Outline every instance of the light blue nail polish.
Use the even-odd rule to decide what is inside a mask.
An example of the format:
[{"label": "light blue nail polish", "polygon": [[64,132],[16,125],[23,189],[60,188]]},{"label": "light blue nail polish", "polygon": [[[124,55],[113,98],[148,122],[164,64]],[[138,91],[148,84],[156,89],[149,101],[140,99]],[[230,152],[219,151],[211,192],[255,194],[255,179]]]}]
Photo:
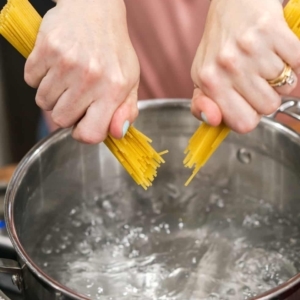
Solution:
[{"label": "light blue nail polish", "polygon": [[126,120],[123,126],[122,135],[123,138],[126,134],[129,128],[130,124],[131,123],[127,120]]},{"label": "light blue nail polish", "polygon": [[207,124],[209,124],[206,114],[203,112],[201,112],[201,118],[203,121],[204,122]]}]

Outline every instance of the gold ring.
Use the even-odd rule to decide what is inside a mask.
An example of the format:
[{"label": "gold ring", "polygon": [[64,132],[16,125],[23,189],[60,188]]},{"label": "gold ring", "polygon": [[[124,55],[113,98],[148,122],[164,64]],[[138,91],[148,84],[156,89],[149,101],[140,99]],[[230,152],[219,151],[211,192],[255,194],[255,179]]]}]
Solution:
[{"label": "gold ring", "polygon": [[284,69],[283,70],[281,74],[276,78],[272,80],[267,80],[269,84],[273,87],[278,87],[282,86],[286,84],[291,85],[293,85],[294,81],[295,81],[291,67],[287,64],[285,63]]}]

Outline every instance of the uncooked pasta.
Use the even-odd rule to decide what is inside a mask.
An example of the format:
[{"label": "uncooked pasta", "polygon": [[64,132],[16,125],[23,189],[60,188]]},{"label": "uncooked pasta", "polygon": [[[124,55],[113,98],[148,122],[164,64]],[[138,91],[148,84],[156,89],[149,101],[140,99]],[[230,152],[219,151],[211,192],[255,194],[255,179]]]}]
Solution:
[{"label": "uncooked pasta", "polygon": [[226,137],[229,134],[230,130],[228,127],[223,124],[216,127],[211,126],[203,122],[191,138],[187,147],[185,150],[186,158],[185,156],[184,163],[185,167],[192,168],[194,167],[192,174],[189,178],[185,184],[187,186],[192,180],[200,169],[205,164],[221,143]]}]

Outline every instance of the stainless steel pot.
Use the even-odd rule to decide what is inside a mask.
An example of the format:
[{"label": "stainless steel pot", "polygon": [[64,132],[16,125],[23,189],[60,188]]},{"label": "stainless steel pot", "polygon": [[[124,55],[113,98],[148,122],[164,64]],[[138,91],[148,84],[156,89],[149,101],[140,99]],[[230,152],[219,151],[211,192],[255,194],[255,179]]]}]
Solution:
[{"label": "stainless steel pot", "polygon": [[[0,272],[11,272],[13,279],[28,300],[66,299],[90,299],[58,279],[53,278],[42,263],[45,257],[38,252],[45,238],[58,218],[67,226],[72,221],[69,212],[84,203],[86,211],[92,213],[89,209],[90,201],[100,203],[99,214],[104,213],[105,208],[102,195],[109,195],[113,191],[117,192],[116,209],[103,217],[101,225],[105,234],[106,225],[114,228],[112,233],[118,235],[122,227],[113,227],[118,223],[128,226],[139,223],[152,229],[150,219],[158,220],[163,212],[169,223],[163,226],[165,236],[159,236],[161,249],[171,259],[171,253],[175,254],[170,264],[185,264],[180,258],[190,250],[184,248],[189,240],[184,239],[172,250],[167,242],[168,236],[175,225],[180,225],[174,231],[179,239],[190,234],[199,233],[197,227],[203,227],[208,221],[213,227],[208,238],[212,237],[225,248],[232,245],[225,239],[236,234],[239,238],[235,240],[244,243],[244,233],[248,242],[252,243],[247,249],[258,247],[268,238],[274,250],[277,235],[283,239],[293,231],[297,232],[297,219],[300,215],[300,135],[271,118],[263,117],[256,130],[246,135],[231,134],[221,146],[188,188],[182,186],[192,170],[182,168],[183,152],[189,139],[199,124],[190,114],[188,100],[162,100],[140,101],[140,115],[135,126],[153,139],[155,148],[159,150],[169,149],[170,153],[166,157],[167,163],[158,171],[158,177],[148,192],[142,192],[103,145],[89,146],[78,143],[71,138],[70,130],[60,130],[34,147],[20,163],[8,187],[5,210],[10,238],[18,254],[18,267],[10,261],[1,261]],[[295,274],[284,282],[260,295],[251,297],[258,300],[274,299],[300,299],[300,274]],[[205,284],[201,275],[201,266],[197,265],[190,274],[179,282],[190,284]],[[279,110],[299,119],[298,114],[289,109],[299,107],[297,99],[288,98]],[[231,247],[216,258],[220,267],[227,265]],[[282,249],[292,248],[299,241],[291,235],[291,246],[284,240]],[[200,299],[201,292],[180,299]],[[260,209],[268,210],[263,220],[258,218]],[[63,250],[54,257],[59,266]],[[149,228],[148,237],[155,241],[155,234]],[[206,281],[205,286],[213,291],[215,286]],[[264,234],[261,225],[265,221],[268,233]],[[149,239],[147,244],[142,245],[149,252]],[[212,248],[208,254],[220,250]],[[87,214],[85,220],[89,221],[91,215]],[[199,237],[188,237],[196,241]],[[217,198],[223,193],[223,199]],[[222,273],[222,268],[215,272]],[[294,273],[297,268],[293,264]]]}]

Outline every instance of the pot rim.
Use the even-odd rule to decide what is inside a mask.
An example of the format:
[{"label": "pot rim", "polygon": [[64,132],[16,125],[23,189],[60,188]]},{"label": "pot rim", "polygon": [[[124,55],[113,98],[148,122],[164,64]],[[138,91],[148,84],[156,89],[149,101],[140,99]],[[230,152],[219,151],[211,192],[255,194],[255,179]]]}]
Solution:
[{"label": "pot rim", "polygon": [[[26,174],[29,167],[39,154],[49,147],[53,142],[62,139],[70,133],[71,129],[59,129],[54,132],[36,144],[23,158],[18,165],[8,185],[5,200],[5,217],[8,233],[13,246],[21,260],[30,270],[35,275],[41,280],[47,284],[52,288],[74,299],[82,300],[83,299],[89,300],[90,298],[75,291],[61,284],[45,273],[33,260],[27,253],[23,247],[18,237],[14,221],[14,206],[15,196],[22,180]],[[178,98],[161,98],[163,99],[144,100],[138,101],[138,106],[139,110],[144,110],[149,108],[166,107],[178,107],[189,108],[191,103],[190,99]],[[268,300],[287,292],[300,283],[300,272],[284,283],[262,294],[250,299],[255,300]],[[272,117],[262,117],[261,122],[273,127],[277,130],[290,137],[294,142],[300,146],[300,134],[283,124],[277,121]],[[300,99],[294,98],[292,99],[298,102],[300,102]]]}]

